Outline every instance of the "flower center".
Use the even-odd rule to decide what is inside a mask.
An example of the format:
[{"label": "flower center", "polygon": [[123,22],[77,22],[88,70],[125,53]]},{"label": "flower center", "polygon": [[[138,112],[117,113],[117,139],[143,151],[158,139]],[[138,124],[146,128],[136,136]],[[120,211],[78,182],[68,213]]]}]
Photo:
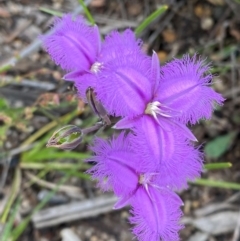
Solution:
[{"label": "flower center", "polygon": [[180,116],[178,115],[182,112],[173,109],[167,106],[162,104],[158,101],[156,101],[148,103],[144,113],[150,115],[151,115],[155,118],[154,119],[158,121],[158,120],[157,116],[160,115],[160,116],[168,118],[175,117]]},{"label": "flower center", "polygon": [[155,118],[157,118],[157,115],[160,115],[166,117],[171,117],[171,115],[167,114],[166,111],[163,110],[164,106],[159,102],[157,101],[152,102],[148,103],[148,104],[145,110],[145,114],[151,115]]},{"label": "flower center", "polygon": [[140,183],[142,185],[144,182],[144,174],[140,174],[139,179],[138,183],[139,181],[139,185]]},{"label": "flower center", "polygon": [[157,175],[157,173],[146,173],[144,174],[140,174],[139,176],[138,183],[145,186],[151,183],[153,176]]},{"label": "flower center", "polygon": [[102,63],[98,62],[96,62],[91,66],[90,70],[91,72],[96,74],[97,73],[98,73],[102,66]]}]

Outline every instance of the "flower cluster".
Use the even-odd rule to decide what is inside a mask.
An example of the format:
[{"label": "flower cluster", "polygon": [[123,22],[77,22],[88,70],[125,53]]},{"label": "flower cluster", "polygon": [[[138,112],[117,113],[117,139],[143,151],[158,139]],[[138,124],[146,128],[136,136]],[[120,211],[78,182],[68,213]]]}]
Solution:
[{"label": "flower cluster", "polygon": [[97,26],[89,26],[82,16],[74,18],[70,15],[66,15],[55,21],[53,34],[42,39],[44,46],[55,62],[68,72],[64,77],[65,80],[73,81],[78,91],[79,97],[87,101],[87,93],[89,89],[93,90],[96,101],[102,105],[108,115],[121,118],[112,128],[122,129],[119,135],[108,141],[99,138],[95,139],[91,148],[95,156],[87,160],[96,163],[88,172],[97,180],[99,187],[103,190],[112,190],[120,198],[113,208],[120,208],[126,205],[131,205],[131,214],[130,223],[134,224],[133,232],[139,240],[146,241],[174,241],[179,240],[178,231],[183,227],[179,222],[182,213],[180,208],[183,203],[175,192],[176,191],[187,187],[187,182],[200,176],[202,168],[202,155],[192,142],[197,140],[186,125],[195,123],[202,119],[210,118],[215,105],[221,105],[224,99],[210,87],[212,78],[207,65],[196,57],[185,56],[180,60],[175,59],[161,68],[157,54],[154,51],[151,57],[142,52],[142,41],[136,38],[130,28],[121,33],[114,31],[105,37],[103,42]]}]

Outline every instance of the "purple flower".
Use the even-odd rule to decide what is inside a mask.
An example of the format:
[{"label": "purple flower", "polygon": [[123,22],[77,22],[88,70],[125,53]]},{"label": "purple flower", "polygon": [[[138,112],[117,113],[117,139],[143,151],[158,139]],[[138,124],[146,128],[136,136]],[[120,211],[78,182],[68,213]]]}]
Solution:
[{"label": "purple flower", "polygon": [[140,241],[160,241],[158,240],[167,241],[178,241],[179,239],[178,231],[184,227],[179,224],[179,220],[182,215],[180,208],[182,202],[178,196],[174,193],[166,189],[155,187],[150,184],[147,189],[142,185],[140,185],[130,203],[132,207],[132,211],[133,217],[130,218],[130,223],[137,225],[133,229],[133,234],[135,234]]},{"label": "purple flower", "polygon": [[73,15],[67,14],[62,17],[62,19],[57,18],[54,23],[53,29],[53,33],[48,36],[42,37],[43,45],[52,58],[56,64],[60,65],[64,70],[73,71],[78,71],[82,73],[89,70],[94,63],[100,51],[101,45],[101,40],[98,28],[97,26],[88,26],[86,20],[82,16],[78,16],[74,19]]},{"label": "purple flower", "polygon": [[[122,114],[117,111],[120,109],[128,110],[123,117],[115,126],[116,129],[131,128],[135,127],[138,119],[145,116],[151,116],[163,129],[167,130],[173,128],[170,126],[177,126],[184,131],[184,135],[188,138],[196,141],[196,139],[184,124],[197,122],[201,118],[209,118],[213,110],[215,104],[222,104],[224,99],[210,87],[212,76],[207,74],[208,68],[201,60],[196,60],[196,57],[191,58],[187,56],[180,60],[175,60],[163,67],[161,73],[158,57],[154,51],[152,58],[151,71],[145,71],[151,81],[149,82],[143,78],[139,78],[136,74],[132,74],[132,79],[139,83],[136,85],[131,85],[132,101],[124,102],[123,93],[128,93],[129,84],[121,82],[121,91],[119,95],[117,89],[113,85],[110,81],[102,82],[99,96],[101,101],[107,110],[111,113]],[[131,112],[131,106],[133,106],[140,111]],[[134,98],[134,92],[139,96],[140,100]],[[139,85],[144,93],[140,92]],[[101,95],[106,97],[101,99]]]},{"label": "purple flower", "polygon": [[127,128],[134,124],[135,118],[145,115],[150,115],[161,125],[164,119],[169,119],[168,123],[181,126],[185,131],[190,139],[195,139],[191,133],[180,122],[184,124],[197,122],[201,118],[209,118],[215,104],[221,104],[223,100],[220,94],[216,93],[210,86],[212,77],[208,72],[208,66],[204,65],[203,61],[186,56],[181,60],[174,60],[163,67],[161,73],[157,54],[153,53],[152,60],[141,51],[142,42],[136,39],[133,32],[128,29],[121,34],[116,31],[112,32],[105,38],[105,42],[101,43],[99,31],[97,26],[89,26],[81,16],[74,19],[71,15],[66,15],[61,19],[55,21],[53,34],[43,38],[43,43],[45,48],[49,53],[55,62],[70,72],[63,79],[74,81],[80,96],[85,99],[85,94],[88,87],[92,87],[96,91],[96,96],[102,103],[110,115],[125,117],[122,121],[116,124],[116,128]]},{"label": "purple flower", "polygon": [[[213,110],[216,105],[222,105],[224,99],[220,94],[216,92],[211,88],[212,80],[212,76],[209,72],[209,66],[202,60],[197,60],[197,57],[195,56],[191,58],[187,55],[180,59],[176,59],[165,65],[161,70],[162,74],[156,94],[155,100],[169,108],[169,110],[174,110],[180,114],[175,117],[183,123],[189,123],[193,124],[203,118],[208,119],[210,118]],[[157,70],[158,66],[155,67]]]},{"label": "purple flower", "polygon": [[145,166],[144,172],[157,172],[160,174],[156,177],[159,178],[158,182],[161,186],[170,188],[176,190],[180,190],[187,187],[187,181],[192,181],[199,177],[202,171],[203,165],[203,157],[201,152],[192,145],[186,137],[184,137],[185,134],[183,130],[177,126],[171,125],[167,125],[167,120],[162,120],[163,123],[161,127],[151,116],[143,116],[136,121],[134,131],[135,135],[131,135],[131,146],[135,151],[139,158],[143,158],[149,164]]},{"label": "purple flower", "polygon": [[66,80],[74,81],[75,85],[77,88],[80,97],[86,100],[85,95],[87,88],[91,87],[94,89],[102,83],[99,75],[103,69],[104,71],[104,75],[108,74],[108,71],[113,71],[116,69],[108,68],[107,65],[114,63],[123,57],[126,58],[133,59],[135,54],[139,58],[145,59],[146,57],[141,50],[142,42],[136,39],[134,34],[129,28],[122,33],[115,31],[106,36],[105,41],[101,44],[101,37],[97,26],[89,26],[83,17],[79,16],[74,19],[71,15],[67,14],[61,19],[57,19],[54,24],[54,29],[53,34],[42,38],[43,40],[43,45],[54,61],[64,69],[70,72],[63,77]]},{"label": "purple flower", "polygon": [[137,52],[132,54],[118,58],[111,62],[107,63],[105,67],[99,75],[99,84],[95,88],[98,97],[101,102],[109,114],[117,116],[127,116],[131,118],[142,114],[146,107],[146,102],[151,101],[152,95],[151,89],[153,88],[152,82],[148,78],[151,65],[150,58],[146,56],[141,57]]},{"label": "purple flower", "polygon": [[[140,76],[139,71],[147,71],[150,66],[150,58],[143,53],[141,49],[142,43],[139,39],[137,41],[134,34],[129,28],[122,33],[115,31],[106,36],[105,40],[102,44],[101,50],[97,58],[95,63],[92,68],[97,64],[96,70],[94,71],[87,72],[83,75],[79,75],[78,72],[71,73],[65,76],[65,79],[70,79],[75,81],[75,86],[76,86],[81,97],[83,97],[87,88],[91,86],[94,90],[98,99],[104,99],[105,104],[108,100],[113,102],[116,107],[118,106],[118,112],[124,111],[120,108],[125,107],[113,101],[115,99],[109,99],[109,93],[118,92],[118,95],[122,95],[123,99],[127,98],[126,93],[122,93],[121,82],[119,79],[119,75],[124,78],[124,83],[128,83],[129,79],[129,75],[132,79],[132,74],[127,67],[133,63],[135,68],[136,68],[135,72]],[[102,92],[102,88],[101,86],[104,80],[110,81],[111,83],[110,88],[106,87],[104,92]],[[128,92],[128,96],[132,96],[130,92]],[[109,108],[109,114],[113,114]],[[136,91],[134,93],[137,99]],[[137,63],[141,63],[138,65]]]},{"label": "purple flower", "polygon": [[92,176],[98,180],[98,185],[102,190],[107,191],[113,189],[114,193],[119,197],[124,196],[128,197],[134,192],[138,183],[138,175],[141,171],[141,165],[144,163],[140,163],[132,149],[129,138],[126,138],[123,132],[115,139],[113,138],[110,143],[107,141],[100,138],[96,138],[93,142],[91,149],[96,155],[92,157],[86,161],[96,162],[96,165],[88,171]]},{"label": "purple flower", "polygon": [[129,203],[132,207],[132,218],[130,218],[130,222],[137,225],[133,228],[133,232],[141,241],[156,241],[161,240],[165,241],[178,240],[178,231],[183,227],[179,224],[179,220],[182,214],[180,207],[183,204],[180,198],[173,192],[169,189],[161,185],[159,181],[161,178],[157,172],[146,172],[147,166],[151,163],[137,155],[131,144],[131,137],[125,136],[123,132],[115,139],[114,139],[109,143],[106,141],[99,138],[95,139],[92,149],[96,155],[89,159],[89,161],[93,161],[97,164],[88,171],[92,176],[98,180],[98,185],[104,190],[113,190],[115,194],[119,197],[119,201],[115,204],[115,208],[120,208]]}]

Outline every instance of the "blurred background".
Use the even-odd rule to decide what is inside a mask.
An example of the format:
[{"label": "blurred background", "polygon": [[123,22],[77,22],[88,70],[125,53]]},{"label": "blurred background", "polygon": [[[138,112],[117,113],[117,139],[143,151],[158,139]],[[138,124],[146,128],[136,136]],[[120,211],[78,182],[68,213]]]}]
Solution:
[{"label": "blurred background", "polygon": [[[88,145],[94,135],[86,137],[80,145],[72,151],[63,151],[46,147],[47,141],[54,131],[67,124],[78,125],[81,129],[93,125],[98,119],[84,103],[76,97],[76,92],[72,84],[61,79],[65,73],[52,62],[49,56],[42,49],[38,37],[49,31],[55,15],[70,12],[77,14],[84,14],[79,0],[0,0],[0,216],[0,241],[14,240],[25,241],[129,241],[133,239],[128,222],[128,208],[118,211],[111,210],[116,198],[110,193],[102,193],[95,187],[95,183],[84,173],[88,166],[83,160],[90,155]],[[129,27],[134,30],[149,15],[164,4],[168,4],[168,9],[145,28],[139,35],[144,41],[144,50],[151,55],[153,49],[158,55],[162,65],[174,57],[180,57],[186,53],[197,53],[211,62],[214,79],[214,88],[226,98],[225,105],[215,111],[211,120],[201,122],[192,128],[205,154],[205,163],[229,162],[228,166],[214,171],[210,164],[200,180],[191,184],[189,189],[180,193],[185,204],[183,208],[184,214],[182,221],[186,227],[181,232],[181,241],[240,241],[240,235],[240,75],[240,0],[86,0],[85,2],[99,27],[103,36],[115,29],[122,30]],[[112,130],[108,129],[98,135],[107,137]]]}]

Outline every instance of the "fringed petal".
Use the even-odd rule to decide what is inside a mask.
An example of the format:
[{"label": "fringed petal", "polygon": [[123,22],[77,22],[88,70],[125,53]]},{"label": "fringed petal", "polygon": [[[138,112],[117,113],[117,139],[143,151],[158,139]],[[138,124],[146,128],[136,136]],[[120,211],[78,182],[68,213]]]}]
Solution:
[{"label": "fringed petal", "polygon": [[115,209],[119,209],[124,207],[125,206],[129,204],[130,200],[135,193],[135,191],[133,192],[128,195],[120,197],[119,199],[115,204],[113,208]]},{"label": "fringed petal", "polygon": [[83,76],[82,73],[78,71],[73,71],[75,72],[70,72],[70,73],[65,75],[64,78],[65,80],[69,80],[73,81],[75,86],[77,89],[79,98],[83,99],[86,103],[87,102],[86,93],[87,89],[90,87],[94,89],[95,89],[96,84],[98,84],[98,79],[97,75],[93,74],[89,72],[85,72]]},{"label": "fringed petal", "polygon": [[112,128],[115,129],[130,129],[134,128],[135,124],[138,119],[139,118],[130,119],[126,117],[124,118],[123,118],[116,123]]},{"label": "fringed petal", "polygon": [[100,55],[98,59],[99,62],[105,63],[113,61],[116,58],[133,54],[137,54],[144,55],[141,48],[142,48],[142,42],[140,39],[136,39],[134,32],[129,29],[128,29],[121,33],[117,31],[113,31],[105,37],[105,40],[102,46],[102,50]]},{"label": "fringed petal", "polygon": [[182,205],[182,201],[180,199],[176,194],[165,189],[160,189],[149,186],[147,191],[143,186],[138,188],[138,189],[131,201],[133,217],[130,218],[130,222],[136,225],[133,229],[133,234],[141,241],[178,241],[179,239],[178,231],[184,227],[179,223],[182,213],[180,207]]},{"label": "fringed petal", "polygon": [[160,76],[160,65],[158,56],[154,50],[152,56],[151,73],[151,77],[153,81],[156,84],[153,87],[153,91],[154,95],[155,95],[157,91],[159,86]]},{"label": "fringed petal", "polygon": [[99,31],[97,26],[88,26],[84,18],[79,16],[74,19],[72,15],[68,14],[59,19],[56,19],[53,28],[53,33],[48,36],[42,37],[43,45],[46,50],[50,55],[56,64],[60,65],[63,69],[68,70],[74,70],[81,71],[88,70],[95,61],[99,53],[100,45],[100,36]]},{"label": "fringed petal", "polygon": [[148,79],[150,68],[150,59],[147,57],[142,58],[141,56],[134,54],[129,56],[123,56],[118,58],[113,61],[106,64],[99,75],[99,84],[97,85],[95,90],[99,99],[103,104],[107,111],[112,115],[127,117],[131,118],[144,113],[146,105],[152,97],[152,82]]},{"label": "fringed petal", "polygon": [[143,116],[136,124],[134,130],[135,134],[131,136],[131,143],[132,147],[139,157],[144,160],[142,163],[142,169],[146,172],[157,172],[158,181],[159,185],[179,190],[187,187],[187,183],[189,180],[193,180],[199,177],[203,167],[202,155],[199,150],[194,148],[184,136],[182,129],[177,127],[166,121],[162,120],[162,127],[150,116]]},{"label": "fringed petal", "polygon": [[90,149],[96,154],[91,158],[87,160],[96,162],[96,165],[89,170],[88,173],[91,173],[93,177],[97,179],[100,187],[104,190],[112,189],[116,195],[120,197],[127,196],[131,193],[135,191],[138,181],[138,176],[136,172],[135,166],[137,165],[138,160],[130,148],[130,146],[127,137],[126,138],[123,132],[117,138],[112,140],[110,143],[100,138],[96,138],[93,145]]},{"label": "fringed petal", "polygon": [[222,96],[214,91],[210,86],[212,80],[212,76],[209,72],[209,66],[205,64],[203,60],[197,60],[196,56],[190,58],[187,54],[183,59],[177,60],[177,59],[172,61],[163,67],[162,68],[162,78],[159,86],[158,93],[157,97],[155,99],[169,107],[179,111],[183,113],[177,119],[184,123],[190,122],[192,124],[196,123],[199,119],[204,118],[210,118],[215,105],[221,105],[224,100]]}]

